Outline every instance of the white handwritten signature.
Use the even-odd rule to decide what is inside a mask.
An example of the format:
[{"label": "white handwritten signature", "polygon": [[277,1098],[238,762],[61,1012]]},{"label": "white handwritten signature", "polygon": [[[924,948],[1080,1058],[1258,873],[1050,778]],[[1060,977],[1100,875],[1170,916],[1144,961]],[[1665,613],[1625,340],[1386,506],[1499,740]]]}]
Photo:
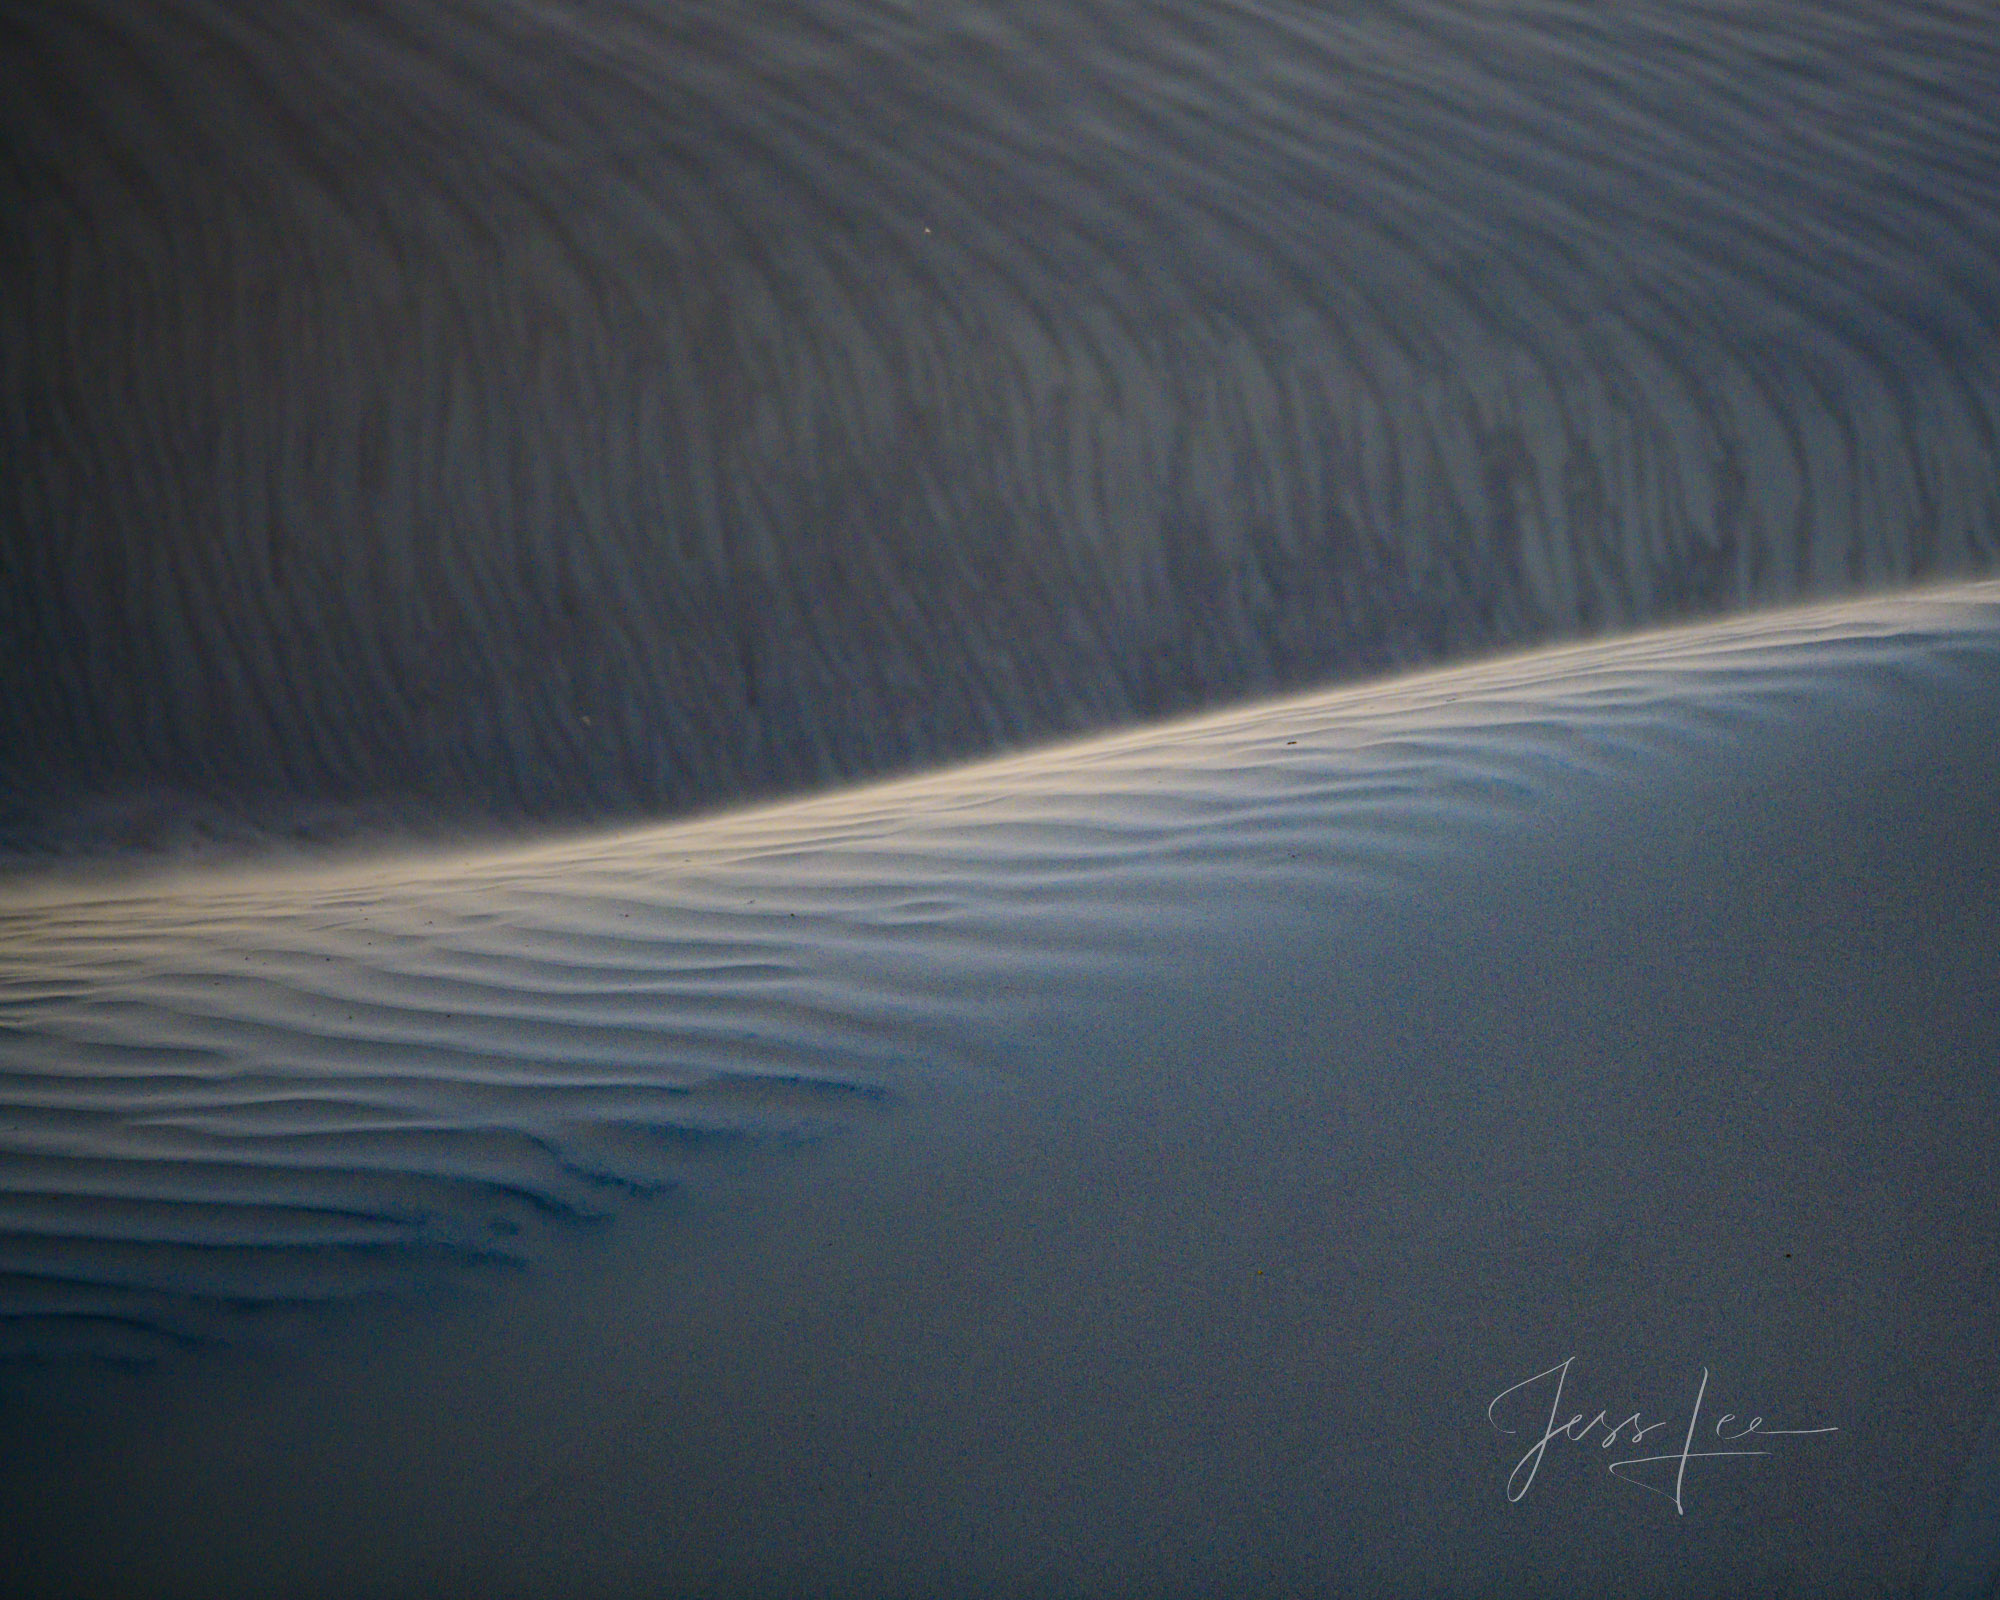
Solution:
[{"label": "white handwritten signature", "polygon": [[[1549,1445],[1558,1438],[1582,1445],[1600,1428],[1607,1430],[1596,1443],[1606,1451],[1624,1444],[1643,1446],[1650,1433],[1674,1426],[1671,1420],[1643,1424],[1640,1411],[1614,1423],[1605,1409],[1586,1420],[1581,1410],[1562,1420],[1563,1390],[1576,1357],[1572,1357],[1500,1392],[1487,1407],[1488,1422],[1500,1433],[1519,1432],[1501,1423],[1494,1413],[1513,1396],[1527,1397],[1533,1386],[1555,1379],[1547,1423],[1538,1442],[1520,1458],[1507,1479],[1507,1498],[1518,1504],[1530,1490]],[[1607,1464],[1610,1474],[1671,1500],[1678,1514],[1685,1514],[1684,1493],[1689,1461],[1770,1455],[1773,1451],[1755,1448],[1696,1450],[1695,1445],[1710,1374],[1704,1366],[1679,1450],[1671,1453],[1618,1459]],[[1837,1427],[1769,1428],[1760,1415],[1743,1424],[1737,1414],[1724,1412],[1713,1424],[1713,1433],[1722,1443],[1737,1444],[1774,1438],[1833,1434]],[[1673,1488],[1669,1491],[1634,1475],[1633,1469],[1662,1467],[1673,1465]],[[1742,1423],[1731,1432],[1729,1424]]]}]

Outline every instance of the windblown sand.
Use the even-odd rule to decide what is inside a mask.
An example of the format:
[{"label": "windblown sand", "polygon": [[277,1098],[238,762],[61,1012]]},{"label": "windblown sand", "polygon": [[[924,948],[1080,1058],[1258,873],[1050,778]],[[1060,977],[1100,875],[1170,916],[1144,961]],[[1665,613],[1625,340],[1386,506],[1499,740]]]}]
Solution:
[{"label": "windblown sand", "polygon": [[883,776],[1173,713],[1589,633],[1991,572],[2000,539],[2000,32],[1989,0],[144,0],[0,0],[0,213],[18,219],[0,273],[0,851],[89,852],[105,841],[517,819],[604,824]]},{"label": "windblown sand", "polygon": [[[1007,1594],[1971,1594],[1992,1577],[2000,1355],[2000,584],[1980,583],[1599,642],[1312,695],[762,810],[500,851],[12,880],[0,902],[0,1329],[17,1360],[0,1369],[0,1528],[13,1593],[196,1595]],[[1507,1484],[1549,1413],[1494,1400],[1566,1359],[1573,1409],[1670,1424],[1637,1449],[1556,1440],[1518,1500]],[[1685,1465],[1610,1473],[1609,1461],[1678,1451],[1705,1371],[1699,1427],[1835,1428]]]}]

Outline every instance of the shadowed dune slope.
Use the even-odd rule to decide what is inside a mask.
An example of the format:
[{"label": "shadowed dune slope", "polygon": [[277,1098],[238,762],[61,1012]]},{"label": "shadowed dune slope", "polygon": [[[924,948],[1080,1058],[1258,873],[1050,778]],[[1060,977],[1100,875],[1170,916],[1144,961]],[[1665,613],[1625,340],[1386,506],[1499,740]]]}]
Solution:
[{"label": "shadowed dune slope", "polygon": [[565,817],[684,807],[907,767],[1308,681],[1783,598],[1984,568],[1997,548],[1994,348],[2000,269],[2000,51],[1990,6],[1916,0],[1286,3],[513,0],[0,0],[0,832],[17,848],[89,848],[152,830],[343,826],[452,815]]}]

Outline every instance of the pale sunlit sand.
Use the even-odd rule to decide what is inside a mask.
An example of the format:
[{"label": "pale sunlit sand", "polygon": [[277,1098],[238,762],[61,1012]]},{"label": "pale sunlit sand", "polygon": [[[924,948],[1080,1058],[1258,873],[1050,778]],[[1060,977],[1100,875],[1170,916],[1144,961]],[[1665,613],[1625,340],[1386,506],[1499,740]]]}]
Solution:
[{"label": "pale sunlit sand", "polygon": [[[1978,583],[1597,642],[1267,704],[763,810],[501,851],[13,880],[0,900],[0,1330],[10,1437],[0,1527],[21,1592],[111,1594],[1971,1594],[1992,1578],[2000,1121],[2000,584]],[[1645,1446],[1556,1439],[1516,1499],[1553,1390],[1506,1391],[1570,1359],[1563,1412],[1640,1418]]]}]

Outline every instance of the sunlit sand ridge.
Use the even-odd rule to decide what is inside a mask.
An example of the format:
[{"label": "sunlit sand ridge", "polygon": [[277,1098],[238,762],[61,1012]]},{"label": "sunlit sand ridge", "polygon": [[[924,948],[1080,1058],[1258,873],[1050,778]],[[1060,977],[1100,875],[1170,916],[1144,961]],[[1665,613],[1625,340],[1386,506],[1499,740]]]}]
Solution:
[{"label": "sunlit sand ridge", "polygon": [[895,770],[1260,692],[1609,627],[1987,568],[1999,537],[2000,48],[1990,5],[1914,0],[1127,3],[1123,0],[576,0],[266,0],[10,0],[0,7],[0,210],[18,222],[0,256],[0,846],[55,849],[468,816],[587,818],[690,806]]},{"label": "sunlit sand ridge", "polygon": [[[1,1530],[28,1585],[156,1593],[1600,1593],[1609,1559],[1629,1594],[1971,1592],[1996,1571],[1982,1503],[1952,1497],[1996,1396],[2000,993],[2000,585],[1983,583],[1587,644],[1284,701],[737,815],[478,855],[13,884],[0,927],[4,1335],[15,1353],[170,1358],[132,1379],[68,1360],[13,1370]],[[1710,1411],[1839,1433],[1772,1440],[1769,1457],[1695,1461],[1678,1512],[1666,1478],[1614,1478],[1597,1443],[1552,1451],[1524,1499],[1506,1497],[1524,1442],[1488,1422],[1495,1396],[1572,1355],[1577,1405],[1684,1425],[1703,1369]],[[422,1282],[464,1291],[439,1305],[300,1308]]]}]

